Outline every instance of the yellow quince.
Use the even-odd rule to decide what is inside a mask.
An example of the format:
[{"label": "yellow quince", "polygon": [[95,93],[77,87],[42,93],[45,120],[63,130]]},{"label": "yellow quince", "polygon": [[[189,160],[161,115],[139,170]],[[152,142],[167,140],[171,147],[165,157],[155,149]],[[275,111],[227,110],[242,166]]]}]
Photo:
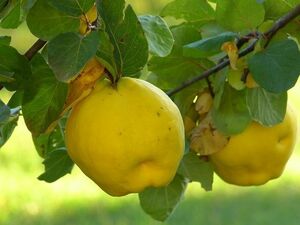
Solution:
[{"label": "yellow quince", "polygon": [[231,137],[228,144],[220,151],[209,156],[210,159],[218,176],[228,183],[243,186],[260,185],[264,184],[270,180],[279,177],[282,173],[295,145],[297,124],[295,114],[289,106],[286,115],[282,123],[279,124],[272,127],[264,127],[258,123],[254,122],[242,133]]},{"label": "yellow quince", "polygon": [[115,86],[106,79],[98,82],[92,92],[85,98],[75,105],[69,117],[66,128],[66,143],[69,154],[72,159],[88,177],[97,183],[99,187],[112,196],[122,196],[131,193],[141,192],[147,187],[159,187],[167,185],[175,175],[184,151],[184,128],[182,119],[178,108],[165,93],[153,85],[143,80],[125,77],[120,79]]}]

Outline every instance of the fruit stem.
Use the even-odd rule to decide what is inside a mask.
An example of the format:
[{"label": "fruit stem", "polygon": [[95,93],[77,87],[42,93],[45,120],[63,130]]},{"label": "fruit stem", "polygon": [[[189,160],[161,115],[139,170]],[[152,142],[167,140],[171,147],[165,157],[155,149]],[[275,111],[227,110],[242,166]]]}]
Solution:
[{"label": "fruit stem", "polygon": [[113,75],[105,68],[104,73],[106,77],[110,80],[113,85],[115,82]]}]

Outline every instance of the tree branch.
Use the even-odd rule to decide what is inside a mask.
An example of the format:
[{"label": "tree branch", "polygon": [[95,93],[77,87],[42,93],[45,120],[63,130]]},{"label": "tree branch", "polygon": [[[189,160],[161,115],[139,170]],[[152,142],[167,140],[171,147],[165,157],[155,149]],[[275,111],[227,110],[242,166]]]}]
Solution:
[{"label": "tree branch", "polygon": [[[179,92],[187,87],[188,87],[198,81],[205,79],[211,75],[223,69],[229,65],[230,65],[230,61],[229,59],[225,59],[225,60],[221,62],[215,66],[207,70],[200,75],[192,78],[182,83],[181,85],[174,89],[167,92],[168,95],[171,96]],[[240,53],[239,52],[239,57],[242,57],[253,51],[258,40],[257,38],[251,45],[246,48]]]},{"label": "tree branch", "polygon": [[33,57],[46,43],[46,41],[39,39],[30,47],[30,49],[23,55],[30,61]]},{"label": "tree branch", "polygon": [[[300,15],[300,4],[295,7],[295,8],[285,15],[278,19],[270,29],[266,32],[261,35],[257,35],[257,32],[253,33],[250,33],[242,37],[238,40],[237,45],[240,48],[251,39],[255,38],[254,39],[254,41],[246,48],[242,50],[239,54],[239,58],[243,57],[252,52],[255,48],[256,44],[260,38],[264,38],[267,42],[266,41],[265,47],[267,47],[269,43],[276,33],[285,26],[291,21]],[[231,64],[228,58],[229,57],[226,57],[220,61],[217,65],[205,71],[201,74],[190,79],[184,82],[179,86],[167,92],[168,95],[171,96],[177,93],[195,83],[199,81],[207,78],[213,74],[220,71]]]},{"label": "tree branch", "polygon": [[210,77],[206,77],[205,79],[208,86],[208,89],[212,98],[216,97],[215,96],[214,90],[211,82],[209,78]]},{"label": "tree branch", "polygon": [[263,34],[267,41],[264,47],[267,47],[270,41],[277,32],[298,16],[300,15],[300,4],[299,4],[291,11],[277,20],[270,30],[269,30]]}]

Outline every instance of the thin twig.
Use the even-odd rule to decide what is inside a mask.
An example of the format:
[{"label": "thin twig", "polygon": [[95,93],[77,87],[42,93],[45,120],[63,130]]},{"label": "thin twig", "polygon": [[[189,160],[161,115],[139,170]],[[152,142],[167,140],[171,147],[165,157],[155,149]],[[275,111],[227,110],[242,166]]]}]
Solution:
[{"label": "thin twig", "polygon": [[264,33],[264,37],[265,37],[267,41],[264,47],[267,47],[269,43],[275,34],[281,29],[287,25],[287,24],[298,16],[300,15],[300,4],[298,4],[294,9],[285,15],[278,19],[272,27],[271,29]]},{"label": "thin twig", "polygon": [[[185,88],[188,87],[198,81],[205,79],[215,73],[223,69],[229,65],[230,65],[230,61],[231,60],[227,59],[226,60],[207,70],[200,75],[192,78],[184,82],[179,86],[167,92],[167,95],[171,96],[179,92]],[[239,57],[242,57],[253,51],[256,43],[258,39],[255,41],[249,46],[242,51],[239,55]]]},{"label": "thin twig", "polygon": [[208,86],[209,91],[212,98],[216,97],[215,96],[215,95],[212,84],[209,78],[210,77],[206,77],[205,79]]},{"label": "thin twig", "polygon": [[192,78],[184,82],[179,86],[167,92],[167,95],[171,96],[179,92],[187,87],[188,87],[198,81],[202,80],[219,71],[226,67],[230,64],[230,62],[227,58],[226,60],[211,68],[207,70],[200,75]]},{"label": "thin twig", "polygon": [[24,55],[29,61],[33,58],[36,53],[42,48],[43,48],[46,43],[46,41],[39,39],[30,47],[30,48]]},{"label": "thin twig", "polygon": [[[266,32],[261,35],[260,36],[257,32],[253,33],[253,32],[246,35],[241,38],[240,39],[237,44],[240,48],[241,47],[250,40],[250,36],[254,38],[254,41],[246,48],[242,50],[239,54],[239,58],[243,57],[252,52],[255,48],[256,44],[260,38],[264,38],[268,41],[267,42],[265,46],[266,47],[275,34],[286,25],[295,18],[300,15],[300,4],[299,4],[291,11],[277,20],[273,26]],[[168,95],[171,96],[177,93],[193,84],[210,76],[230,65],[230,63],[229,59],[225,57],[225,58],[220,61],[217,65],[205,71],[199,75],[192,78],[188,80],[183,82],[182,84],[175,88],[167,92]]]}]

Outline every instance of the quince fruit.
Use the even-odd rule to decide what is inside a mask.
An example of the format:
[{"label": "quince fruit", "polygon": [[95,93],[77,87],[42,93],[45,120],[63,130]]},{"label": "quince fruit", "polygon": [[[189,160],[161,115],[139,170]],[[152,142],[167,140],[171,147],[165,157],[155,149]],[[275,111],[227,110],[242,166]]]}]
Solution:
[{"label": "quince fruit", "polygon": [[120,79],[115,86],[106,79],[98,82],[91,94],[75,105],[69,117],[66,127],[66,143],[69,154],[72,159],[86,175],[92,179],[99,187],[112,196],[122,196],[127,194],[140,192],[147,187],[157,187],[164,186],[171,182],[175,175],[184,151],[184,127],[180,112],[177,107],[164,92],[146,81],[126,77]]},{"label": "quince fruit", "polygon": [[282,123],[279,124],[272,127],[264,127],[258,123],[254,122],[242,133],[231,137],[228,144],[220,151],[209,156],[217,175],[226,182],[232,184],[243,186],[260,185],[264,184],[270,180],[277,178],[281,175],[294,147],[296,138],[296,129],[297,125],[296,120],[296,116],[290,107],[288,107],[286,115]]}]

